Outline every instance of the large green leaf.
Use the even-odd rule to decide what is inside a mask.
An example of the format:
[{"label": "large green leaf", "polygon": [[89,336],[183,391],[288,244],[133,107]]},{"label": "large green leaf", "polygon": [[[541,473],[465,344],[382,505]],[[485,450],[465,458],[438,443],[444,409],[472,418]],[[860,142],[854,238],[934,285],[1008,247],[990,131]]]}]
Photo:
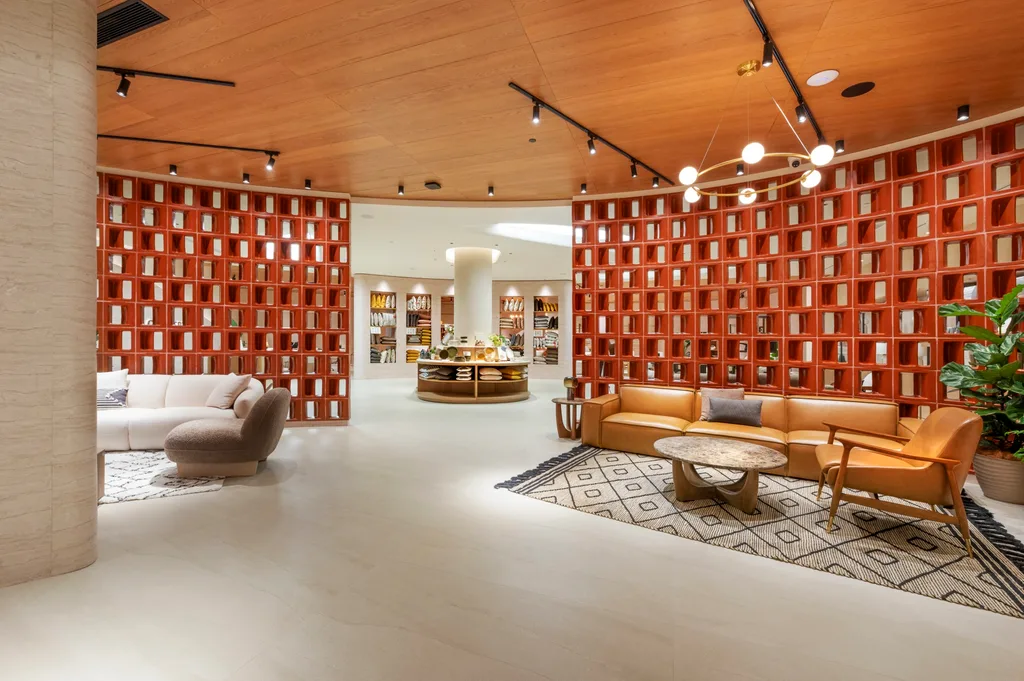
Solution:
[{"label": "large green leaf", "polygon": [[940,316],[979,316],[986,317],[985,313],[960,303],[951,303],[940,306],[938,311]]},{"label": "large green leaf", "polygon": [[976,370],[974,372],[977,378],[982,379],[987,383],[994,383],[1001,379],[1011,378],[1021,366],[1021,362],[1013,362],[1000,367]]},{"label": "large green leaf", "polygon": [[1006,416],[1016,423],[1024,425],[1024,400],[1014,400],[1007,404],[1004,412]]},{"label": "large green leaf", "polygon": [[1019,296],[1024,289],[1024,285],[1019,285],[1007,292],[999,302],[995,315],[1000,325],[1018,309],[1019,305]]},{"label": "large green leaf", "polygon": [[998,350],[998,346],[992,345],[984,345],[976,343],[969,343],[965,345],[965,350],[971,353],[975,363],[985,366],[996,364],[1002,365],[1009,360],[1007,356]]},{"label": "large green leaf", "polygon": [[1018,343],[1024,335],[1024,333],[1018,332],[1012,332],[1004,336],[1002,343],[999,345],[998,350],[1001,354],[1008,356],[1011,354]]},{"label": "large green leaf", "polygon": [[972,326],[962,326],[959,331],[965,335],[995,344],[999,344],[1002,342],[1002,338],[998,335],[990,330],[982,327]]},{"label": "large green leaf", "polygon": [[948,363],[940,370],[940,379],[942,383],[948,386],[959,389],[976,388],[988,385],[991,381],[980,377],[978,372],[961,364],[955,363]]}]

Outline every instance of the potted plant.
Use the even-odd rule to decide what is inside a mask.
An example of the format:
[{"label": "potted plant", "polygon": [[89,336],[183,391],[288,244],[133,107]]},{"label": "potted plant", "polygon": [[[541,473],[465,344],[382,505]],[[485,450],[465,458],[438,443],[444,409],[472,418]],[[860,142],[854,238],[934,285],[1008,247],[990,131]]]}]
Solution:
[{"label": "potted plant", "polygon": [[979,341],[966,344],[965,349],[971,357],[971,365],[950,362],[941,369],[940,379],[943,384],[956,389],[983,419],[982,447],[974,461],[975,473],[984,494],[991,499],[1020,504],[1024,503],[1024,373],[1021,369],[1024,358],[1024,335],[1020,330],[1024,319],[1024,311],[1019,310],[1019,297],[1024,287],[1020,284],[1001,298],[988,301],[980,311],[959,303],[943,305],[938,309],[941,317],[983,317],[991,326],[962,326],[959,331]]}]

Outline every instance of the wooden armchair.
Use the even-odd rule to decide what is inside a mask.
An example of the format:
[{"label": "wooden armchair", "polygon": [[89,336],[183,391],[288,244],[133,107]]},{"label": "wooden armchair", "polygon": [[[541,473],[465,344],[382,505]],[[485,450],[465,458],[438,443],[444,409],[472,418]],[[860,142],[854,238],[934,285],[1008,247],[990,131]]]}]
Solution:
[{"label": "wooden armchair", "polygon": [[[830,433],[828,443],[816,446],[815,454],[821,469],[818,491],[818,499],[826,481],[833,489],[827,532],[831,532],[833,522],[841,501],[857,504],[913,517],[958,525],[964,540],[968,555],[972,555],[969,524],[961,497],[961,492],[973,460],[982,433],[982,420],[978,415],[963,409],[950,407],[937,409],[927,417],[913,437],[907,438],[827,423]],[[932,509],[880,500],[880,494],[928,504]],[[936,506],[954,506],[955,517],[939,511]],[[846,487],[870,493],[871,497],[846,493]]]}]

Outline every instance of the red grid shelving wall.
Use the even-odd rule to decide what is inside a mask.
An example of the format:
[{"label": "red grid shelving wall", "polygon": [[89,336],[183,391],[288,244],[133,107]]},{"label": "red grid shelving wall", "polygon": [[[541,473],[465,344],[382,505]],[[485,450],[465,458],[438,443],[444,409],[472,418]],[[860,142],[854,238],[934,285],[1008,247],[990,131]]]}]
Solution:
[{"label": "red grid shelving wall", "polygon": [[350,306],[351,292],[349,203],[342,199],[240,190],[99,173],[97,197],[97,364],[100,371],[128,368],[131,373],[176,374],[250,373],[267,387],[287,387],[292,395],[291,421],[346,421],[350,413]]},{"label": "red grid shelving wall", "polygon": [[[689,206],[679,193],[654,193],[623,199],[577,201],[573,203],[574,331],[573,359],[581,398],[609,394],[628,382],[685,386],[740,386],[761,392],[895,399],[903,416],[922,416],[941,404],[958,404],[959,395],[939,383],[938,371],[946,361],[964,361],[965,336],[957,332],[956,320],[938,317],[937,306],[954,300],[976,306],[1024,281],[1024,118],[861,160],[843,162],[841,156],[823,171],[823,182],[811,191],[796,185],[769,192],[747,207],[732,199],[708,199]],[[796,176],[753,184],[768,189]]]}]

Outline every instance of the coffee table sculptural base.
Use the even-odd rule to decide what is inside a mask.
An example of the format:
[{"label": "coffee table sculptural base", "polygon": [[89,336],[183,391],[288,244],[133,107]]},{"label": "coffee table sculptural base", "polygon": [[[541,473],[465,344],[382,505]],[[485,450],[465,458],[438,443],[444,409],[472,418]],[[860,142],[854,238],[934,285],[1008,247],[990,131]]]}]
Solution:
[{"label": "coffee table sculptural base", "polygon": [[[752,514],[756,507],[759,481],[759,471],[776,469],[785,466],[787,459],[782,453],[760,445],[722,438],[685,436],[667,438],[657,441],[654,445],[655,450],[672,461],[675,492],[677,501],[692,501],[702,499],[718,499],[739,509],[747,514]],[[716,485],[704,482],[694,466],[699,465],[743,472],[742,476],[734,482],[721,485]]]}]

